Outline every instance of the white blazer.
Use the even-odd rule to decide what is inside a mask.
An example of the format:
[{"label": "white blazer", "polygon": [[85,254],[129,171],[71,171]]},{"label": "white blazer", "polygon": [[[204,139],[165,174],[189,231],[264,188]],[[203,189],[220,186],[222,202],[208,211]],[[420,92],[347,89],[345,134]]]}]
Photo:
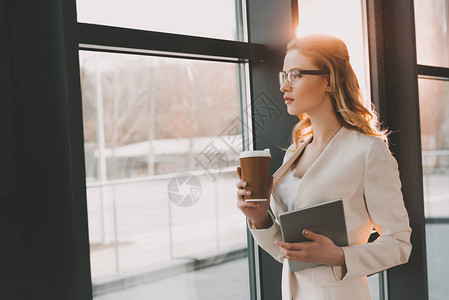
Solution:
[{"label": "white blazer", "polygon": [[[283,264],[282,277],[282,300],[346,300],[350,299],[359,300],[372,299],[366,276],[397,265],[407,262],[411,252],[409,218],[404,205],[397,162],[381,139],[342,127],[334,136],[320,155],[301,179],[295,200],[295,209],[342,197],[344,206],[349,246],[342,248],[345,256],[346,273],[343,267],[333,267],[325,265],[296,272],[290,272],[287,261],[282,259],[280,248],[273,241],[282,239],[279,222],[270,214],[274,224],[269,229],[257,229],[248,219],[248,225],[257,244],[277,260]],[[291,167],[312,137],[302,143],[294,153],[286,152],[282,165],[273,175],[273,191],[275,191],[279,182]],[[272,193],[270,197],[272,212],[277,216],[283,212],[280,200],[275,198]],[[380,235],[374,242],[368,243],[373,226]],[[292,144],[288,149],[294,149]]]}]

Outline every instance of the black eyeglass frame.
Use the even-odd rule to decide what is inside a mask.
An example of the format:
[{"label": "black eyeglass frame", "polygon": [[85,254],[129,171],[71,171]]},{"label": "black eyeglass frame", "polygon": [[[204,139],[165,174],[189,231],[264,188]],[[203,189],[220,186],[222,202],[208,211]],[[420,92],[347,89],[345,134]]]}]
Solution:
[{"label": "black eyeglass frame", "polygon": [[[323,75],[328,74],[330,73],[324,70],[310,70],[296,69],[292,69],[287,72],[281,71],[279,73],[279,80],[280,86],[281,88],[284,84],[286,80],[287,81],[289,82],[289,86],[292,87],[296,86],[296,84],[294,85],[292,85],[292,83],[289,78],[289,74],[293,71],[299,72],[296,74],[299,75]],[[285,80],[281,80],[284,78],[286,78]]]}]

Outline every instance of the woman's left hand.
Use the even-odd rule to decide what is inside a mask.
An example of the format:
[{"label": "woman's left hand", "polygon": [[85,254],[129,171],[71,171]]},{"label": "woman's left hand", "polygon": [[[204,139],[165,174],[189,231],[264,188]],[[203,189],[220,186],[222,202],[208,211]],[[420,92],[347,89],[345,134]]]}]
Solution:
[{"label": "woman's left hand", "polygon": [[342,249],[334,244],[332,240],[323,235],[314,233],[307,230],[303,230],[302,235],[311,241],[295,243],[291,243],[279,241],[274,242],[279,246],[284,257],[290,260],[295,260],[303,262],[310,262],[332,266],[340,266],[345,264],[344,253]]}]

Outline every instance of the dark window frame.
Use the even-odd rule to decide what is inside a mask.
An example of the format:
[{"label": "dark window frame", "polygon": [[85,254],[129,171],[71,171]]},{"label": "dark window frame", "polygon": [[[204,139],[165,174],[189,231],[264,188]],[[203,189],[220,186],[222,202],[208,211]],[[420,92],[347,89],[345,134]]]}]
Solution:
[{"label": "dark window frame", "polygon": [[[421,143],[419,108],[418,78],[426,78],[438,80],[449,80],[449,68],[445,67],[422,65],[417,63],[414,6],[414,0],[389,1],[385,0],[368,0],[370,51],[371,74],[373,82],[372,88],[373,100],[379,110],[381,119],[389,129],[401,133],[391,137],[392,149],[400,167],[404,198],[411,222],[412,231],[412,254],[407,264],[387,270],[388,293],[389,299],[428,299],[429,295],[428,286],[425,224],[434,223],[449,223],[449,218],[425,218],[424,207]],[[407,163],[414,160],[414,164]]]},{"label": "dark window frame", "polygon": [[[142,30],[96,24],[78,23],[78,32],[79,50],[83,50],[114,53],[155,56],[184,59],[233,63],[248,63],[249,66],[263,62],[266,47],[262,44],[248,42],[227,40],[205,37]],[[250,285],[250,298],[256,300],[258,292],[257,288],[258,274],[256,274],[255,245],[251,234],[247,229],[249,275]],[[244,11],[241,0],[236,0],[236,23],[237,37],[242,40],[244,30],[242,26],[246,16],[241,15]],[[251,86],[249,86],[251,96]]]},{"label": "dark window frame", "polygon": [[102,25],[83,23],[78,23],[80,50],[120,53],[190,59],[195,59],[208,61],[231,62],[239,63],[250,62],[261,62],[263,58],[264,46],[260,44],[184,35],[124,28]]}]

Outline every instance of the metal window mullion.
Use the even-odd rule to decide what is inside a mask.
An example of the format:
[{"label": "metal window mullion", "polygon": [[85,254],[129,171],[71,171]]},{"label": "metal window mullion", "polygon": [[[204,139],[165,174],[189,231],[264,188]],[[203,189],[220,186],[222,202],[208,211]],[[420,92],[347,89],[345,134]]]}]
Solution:
[{"label": "metal window mullion", "polygon": [[157,51],[116,47],[105,46],[89,44],[79,44],[79,50],[100,52],[111,53],[123,54],[145,56],[160,57],[182,59],[196,60],[207,61],[219,62],[230,63],[244,63],[249,61],[246,59],[230,58],[203,55],[199,55],[184,53],[178,53]]},{"label": "metal window mullion", "polygon": [[263,61],[264,46],[259,44],[192,36],[159,32],[123,28],[93,24],[78,23],[80,48],[86,50],[90,50],[136,54],[143,54],[165,56],[171,56],[185,58],[190,58],[219,60],[250,61],[259,62]]},{"label": "metal window mullion", "polygon": [[417,72],[419,77],[429,77],[433,79],[448,80],[449,80],[449,68],[424,65],[417,64]]}]

